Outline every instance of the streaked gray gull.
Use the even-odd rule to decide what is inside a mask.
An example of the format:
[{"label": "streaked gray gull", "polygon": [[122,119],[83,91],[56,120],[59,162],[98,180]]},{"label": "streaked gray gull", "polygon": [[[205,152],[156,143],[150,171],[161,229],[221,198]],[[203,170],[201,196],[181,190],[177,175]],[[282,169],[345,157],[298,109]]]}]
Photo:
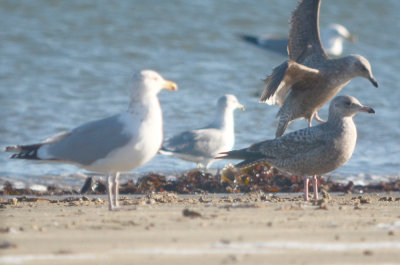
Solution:
[{"label": "streaked gray gull", "polygon": [[[343,42],[347,40],[353,42],[357,39],[342,25],[338,24],[331,24],[322,31],[321,38],[322,43],[324,48],[328,55],[333,56],[340,56],[343,51]],[[287,48],[288,42],[288,38],[268,35],[259,36],[249,35],[244,34],[239,36],[240,38],[249,43],[253,44],[257,46],[280,54],[286,56],[288,55]]]},{"label": "streaked gray gull", "polygon": [[109,210],[118,209],[119,173],[132,170],[146,163],[156,155],[162,143],[163,136],[162,113],[157,95],[162,89],[176,90],[177,86],[174,82],[166,80],[153,70],[143,70],[134,75],[131,88],[130,103],[128,110],[119,114],[103,119],[84,124],[66,133],[56,136],[38,144],[10,146],[4,149],[8,152],[14,152],[11,158],[34,160],[42,162],[54,162],[71,164],[89,171],[108,174],[107,184]]},{"label": "streaked gray gull", "polygon": [[317,179],[316,175],[320,175],[329,172],[338,168],[344,164],[351,158],[356,144],[357,132],[353,119],[354,115],[359,112],[376,113],[373,109],[363,105],[355,98],[351,96],[338,96],[332,100],[329,110],[329,116],[327,122],[321,124],[314,127],[310,127],[295,131],[274,139],[261,142],[244,149],[221,153],[224,155],[216,158],[229,159],[243,159],[244,161],[235,166],[242,168],[246,168],[258,163],[265,162],[269,163],[279,169],[300,176],[304,176],[304,199],[308,201],[308,176],[313,176],[314,199],[318,199]]},{"label": "streaked gray gull", "polygon": [[200,129],[187,131],[181,133],[168,139],[166,139],[160,152],[161,154],[168,155],[172,155],[187,161],[195,162],[199,168],[204,166],[207,168],[215,161],[214,158],[219,152],[231,150],[234,144],[234,117],[233,113],[236,108],[245,109],[238,101],[234,95],[227,94],[219,98],[217,102],[217,113],[214,122],[207,126]]},{"label": "streaked gray gull", "polygon": [[281,136],[292,121],[299,118],[304,118],[308,120],[308,125],[311,126],[313,117],[320,122],[324,122],[318,115],[318,111],[321,107],[335,96],[346,84],[356,77],[363,77],[367,79],[377,88],[378,84],[372,73],[370,64],[367,59],[359,55],[351,55],[339,58],[331,59],[326,53],[320,41],[318,22],[319,18],[320,0],[302,0],[292,14],[288,47],[289,55],[289,59],[274,69],[271,75],[265,80],[266,86],[262,94],[260,101],[271,105],[275,104],[281,107],[277,115],[278,119],[278,127],[276,133],[276,137]]}]

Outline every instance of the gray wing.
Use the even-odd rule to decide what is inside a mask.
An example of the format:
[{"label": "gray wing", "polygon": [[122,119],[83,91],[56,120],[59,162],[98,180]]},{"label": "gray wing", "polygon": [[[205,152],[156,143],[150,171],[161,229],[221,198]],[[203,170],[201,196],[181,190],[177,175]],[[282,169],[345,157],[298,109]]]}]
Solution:
[{"label": "gray wing", "polygon": [[275,139],[261,142],[240,150],[236,150],[224,153],[220,158],[229,159],[240,159],[245,160],[235,166],[240,167],[248,167],[260,162],[269,162],[276,166],[284,168],[293,161],[305,160],[309,160],[309,157],[315,157],[316,153],[318,155],[327,143],[326,133],[323,129],[323,124],[321,125],[296,131]]},{"label": "gray wing", "polygon": [[215,155],[219,148],[222,141],[222,134],[220,130],[216,129],[202,129],[198,130],[187,131],[166,140],[162,149],[162,150],[169,151],[175,153],[187,154],[194,156],[211,157]]},{"label": "gray wing", "polygon": [[260,152],[264,154],[267,159],[273,159],[279,161],[291,159],[295,157],[303,157],[319,149],[325,145],[327,141],[326,134],[321,125],[318,126],[307,128],[290,133],[283,136],[270,141],[265,142],[260,144],[259,148]]},{"label": "gray wing", "polygon": [[291,19],[291,29],[290,29],[288,45],[289,59],[293,60],[299,63],[303,62],[308,57],[311,55],[318,59],[327,58],[326,53],[321,43],[319,27],[319,12],[321,0],[302,0],[292,14]]},{"label": "gray wing", "polygon": [[106,157],[109,153],[122,146],[132,139],[133,136],[123,133],[124,127],[123,123],[118,119],[118,115],[107,118],[91,122],[78,127],[69,132],[49,140],[44,145],[47,149],[48,154],[54,158],[53,160],[67,161],[84,165],[88,165],[99,159]]}]

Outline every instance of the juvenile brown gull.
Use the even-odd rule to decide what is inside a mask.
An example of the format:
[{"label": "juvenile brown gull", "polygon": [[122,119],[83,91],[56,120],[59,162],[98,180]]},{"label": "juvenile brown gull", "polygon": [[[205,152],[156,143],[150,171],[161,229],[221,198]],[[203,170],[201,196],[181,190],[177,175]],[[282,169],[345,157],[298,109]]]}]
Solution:
[{"label": "juvenile brown gull", "polygon": [[314,199],[318,199],[317,176],[329,172],[338,168],[344,164],[351,158],[356,144],[357,132],[353,119],[354,115],[359,112],[375,113],[374,109],[362,105],[356,98],[349,96],[339,96],[332,100],[329,110],[329,116],[327,122],[319,125],[292,132],[280,137],[254,144],[247,148],[221,153],[225,156],[217,157],[224,159],[243,159],[244,161],[236,165],[238,168],[246,168],[258,163],[265,162],[269,163],[279,169],[304,177],[304,199],[308,201],[308,176],[313,176]]},{"label": "juvenile brown gull", "polygon": [[[332,24],[325,28],[321,35],[321,40],[324,47],[328,55],[333,56],[340,56],[343,51],[343,42],[347,40],[353,42],[355,41],[355,37],[342,25],[338,24]],[[275,36],[265,35],[261,36],[247,35],[244,34],[239,36],[240,38],[249,43],[251,43],[257,46],[286,56],[288,55],[287,48],[288,42],[288,38]]]},{"label": "juvenile brown gull", "polygon": [[351,55],[333,59],[327,56],[321,43],[318,24],[319,16],[320,0],[302,0],[292,14],[288,47],[289,55],[289,59],[274,69],[271,75],[265,80],[266,86],[262,94],[260,101],[271,105],[275,104],[281,107],[278,113],[278,127],[276,133],[276,137],[281,136],[292,121],[299,118],[305,118],[308,122],[311,127],[313,118],[320,122],[324,122],[318,115],[318,111],[321,107],[335,96],[346,84],[356,77],[363,77],[369,80],[376,88],[378,84],[372,73],[370,64],[367,59],[359,55]]},{"label": "juvenile brown gull", "polygon": [[177,86],[174,82],[166,80],[153,70],[143,70],[134,75],[131,88],[130,103],[128,110],[119,114],[103,119],[84,124],[66,133],[56,136],[38,144],[10,146],[4,149],[8,152],[14,152],[11,158],[34,160],[42,162],[54,162],[71,164],[89,171],[108,174],[107,186],[109,205],[109,210],[118,209],[119,173],[133,170],[147,162],[156,155],[162,143],[163,136],[162,113],[157,95],[162,89],[176,90]]},{"label": "juvenile brown gull", "polygon": [[181,133],[166,140],[160,152],[162,154],[175,156],[184,160],[195,162],[199,168],[204,166],[207,168],[215,161],[214,159],[217,154],[223,151],[231,150],[234,144],[234,118],[233,113],[236,108],[245,109],[238,101],[234,95],[227,94],[219,98],[217,102],[217,111],[216,118],[213,123],[200,129],[187,131]]}]

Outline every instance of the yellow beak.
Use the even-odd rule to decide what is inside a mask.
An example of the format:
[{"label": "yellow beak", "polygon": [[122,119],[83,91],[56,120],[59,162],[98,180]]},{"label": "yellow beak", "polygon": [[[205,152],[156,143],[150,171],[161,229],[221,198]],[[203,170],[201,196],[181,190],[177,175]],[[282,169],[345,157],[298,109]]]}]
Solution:
[{"label": "yellow beak", "polygon": [[239,104],[237,108],[241,109],[243,111],[247,110],[246,109],[242,104]]},{"label": "yellow beak", "polygon": [[163,88],[169,90],[174,91],[178,89],[178,87],[176,83],[172,81],[168,80],[165,80],[165,83],[163,84]]}]

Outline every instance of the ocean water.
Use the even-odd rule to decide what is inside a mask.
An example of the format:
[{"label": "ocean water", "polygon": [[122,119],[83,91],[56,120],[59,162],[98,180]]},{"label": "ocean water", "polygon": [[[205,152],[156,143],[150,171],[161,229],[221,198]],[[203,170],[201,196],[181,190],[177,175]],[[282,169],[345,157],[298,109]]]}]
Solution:
[{"label": "ocean water", "polygon": [[[258,103],[258,96],[263,88],[262,79],[286,58],[242,42],[236,36],[241,33],[256,34],[287,35],[289,18],[297,0],[241,1],[235,0],[106,1],[2,0],[0,4],[0,59],[0,146],[35,143],[88,121],[105,117],[126,109],[128,102],[127,89],[132,74],[142,69],[153,69],[179,84],[179,92],[162,92],[159,96],[164,116],[164,134],[169,137],[181,131],[204,126],[214,118],[216,98],[227,93],[235,94],[248,111],[235,113],[236,149],[274,136],[276,115],[278,108]],[[321,27],[334,23],[344,24],[357,38],[357,43],[345,43],[344,54],[357,53],[369,59],[380,88],[374,88],[366,79],[356,78],[339,93],[355,96],[364,104],[376,109],[376,115],[359,114],[355,118],[359,134],[355,153],[347,164],[330,174],[342,181],[368,182],[381,180],[400,175],[400,76],[399,19],[400,1],[352,0],[338,0],[322,2],[320,19]],[[7,159],[10,155],[0,151],[0,182],[11,180],[22,183],[51,183],[66,182],[80,185],[86,171],[67,165],[41,164]],[[157,156],[146,165],[133,171],[133,175],[149,172],[179,172],[194,168],[194,164],[171,157]],[[291,125],[288,131],[306,127],[306,121],[298,120]],[[228,161],[218,161],[211,168],[222,168]],[[327,118],[327,105],[320,112],[323,118]]]}]

